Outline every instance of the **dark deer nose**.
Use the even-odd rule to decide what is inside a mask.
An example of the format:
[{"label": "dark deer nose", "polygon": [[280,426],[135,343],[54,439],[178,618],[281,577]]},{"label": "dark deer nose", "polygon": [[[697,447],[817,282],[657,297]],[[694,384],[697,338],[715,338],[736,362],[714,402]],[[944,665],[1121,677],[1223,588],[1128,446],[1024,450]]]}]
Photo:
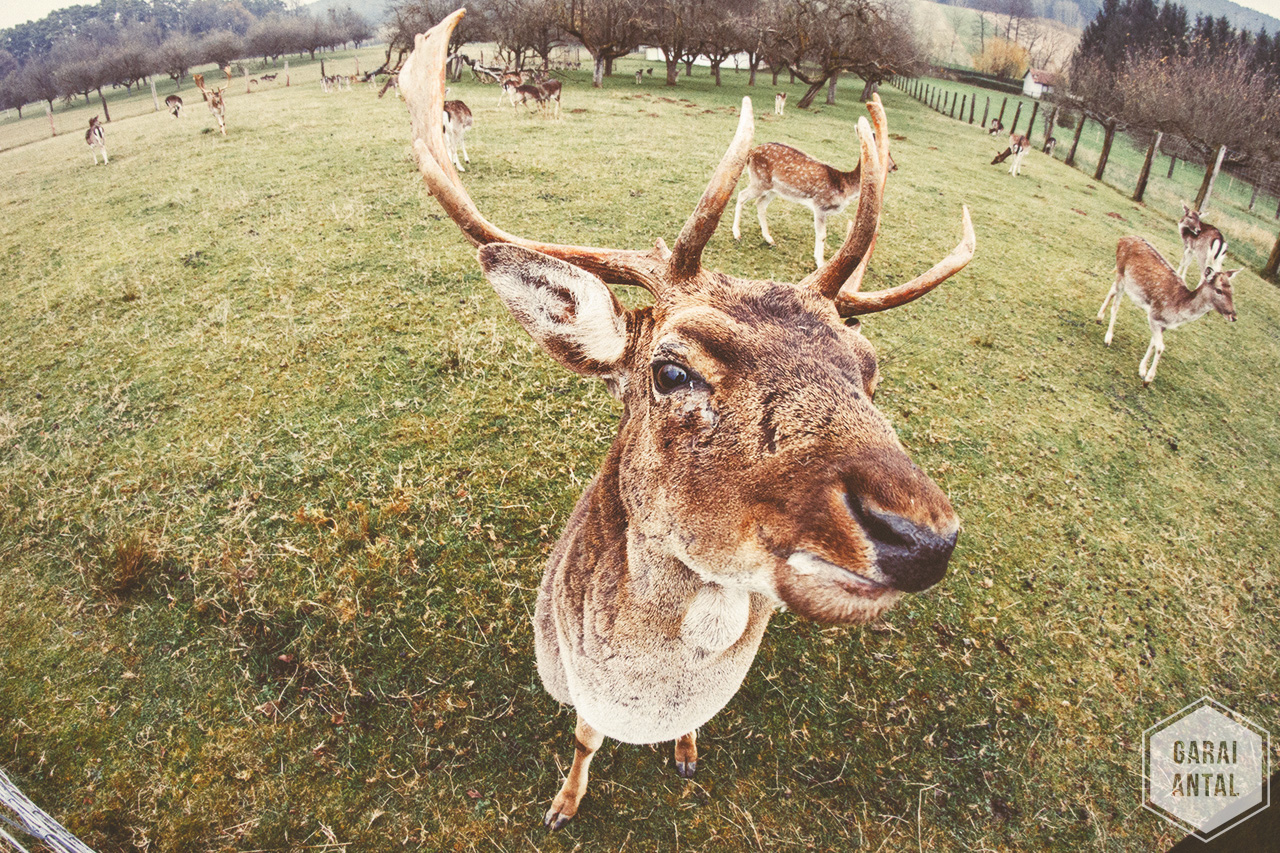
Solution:
[{"label": "dark deer nose", "polygon": [[876,566],[895,589],[913,593],[922,591],[939,582],[944,575],[957,539],[957,532],[943,535],[896,514],[872,508],[855,495],[849,495],[849,503],[854,515],[874,547],[876,554]]}]

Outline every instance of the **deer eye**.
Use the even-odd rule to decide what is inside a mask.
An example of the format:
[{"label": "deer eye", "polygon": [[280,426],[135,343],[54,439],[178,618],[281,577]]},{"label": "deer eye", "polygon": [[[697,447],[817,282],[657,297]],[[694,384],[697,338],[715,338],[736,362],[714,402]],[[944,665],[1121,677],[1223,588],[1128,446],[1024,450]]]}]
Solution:
[{"label": "deer eye", "polygon": [[690,383],[690,373],[686,369],[675,363],[667,361],[660,361],[653,364],[653,379],[655,389],[661,394],[669,394]]}]

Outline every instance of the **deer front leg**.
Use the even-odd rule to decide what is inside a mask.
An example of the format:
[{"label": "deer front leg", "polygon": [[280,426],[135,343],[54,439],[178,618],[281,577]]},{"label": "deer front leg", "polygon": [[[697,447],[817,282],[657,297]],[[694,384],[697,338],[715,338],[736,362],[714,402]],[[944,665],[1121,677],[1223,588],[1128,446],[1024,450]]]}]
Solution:
[{"label": "deer front leg", "polygon": [[1185,280],[1185,274],[1189,267],[1192,256],[1192,250],[1190,246],[1185,246],[1182,261],[1176,272],[1177,275]]},{"label": "deer front leg", "polygon": [[674,753],[676,769],[679,776],[686,779],[692,779],[696,773],[697,765],[696,729],[675,741]]},{"label": "deer front leg", "polygon": [[767,209],[773,198],[773,192],[766,192],[756,201],[758,218],[762,233],[763,238],[768,245],[773,245],[774,241],[769,232],[766,217]]},{"label": "deer front leg", "polygon": [[575,756],[573,764],[560,790],[554,800],[544,819],[544,824],[554,831],[564,826],[576,813],[581,800],[585,793],[588,780],[588,770],[592,757],[602,744],[604,739],[603,735],[596,731],[579,715],[575,731]]},{"label": "deer front leg", "polygon": [[758,196],[752,192],[753,187],[749,185],[738,194],[733,222],[732,233],[735,240],[741,240],[740,223],[740,218],[743,205],[748,201],[758,198]]}]

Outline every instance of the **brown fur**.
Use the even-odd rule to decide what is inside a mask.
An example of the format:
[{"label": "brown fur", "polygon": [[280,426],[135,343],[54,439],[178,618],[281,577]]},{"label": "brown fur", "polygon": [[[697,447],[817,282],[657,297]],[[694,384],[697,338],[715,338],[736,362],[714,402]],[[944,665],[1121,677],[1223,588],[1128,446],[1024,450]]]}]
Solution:
[{"label": "brown fur", "polygon": [[1219,273],[1206,268],[1196,289],[1188,291],[1181,277],[1149,242],[1135,235],[1119,239],[1116,255],[1116,279],[1098,312],[1097,322],[1102,323],[1107,306],[1111,303],[1111,319],[1104,341],[1108,346],[1112,341],[1122,290],[1137,305],[1146,311],[1152,335],[1151,342],[1138,370],[1146,386],[1154,380],[1157,365],[1164,351],[1163,331],[1195,320],[1214,309],[1233,322],[1238,318],[1234,308],[1231,280],[1240,270]]}]

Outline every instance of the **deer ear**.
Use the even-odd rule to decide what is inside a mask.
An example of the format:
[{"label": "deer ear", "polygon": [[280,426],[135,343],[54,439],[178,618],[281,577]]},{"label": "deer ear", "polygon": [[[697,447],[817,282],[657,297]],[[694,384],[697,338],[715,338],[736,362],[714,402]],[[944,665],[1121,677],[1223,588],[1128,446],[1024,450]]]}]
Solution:
[{"label": "deer ear", "polygon": [[556,361],[577,373],[605,378],[614,376],[621,368],[627,342],[626,312],[610,288],[598,277],[569,263],[515,245],[494,243],[483,246],[479,251],[479,261],[491,285],[519,323]]}]

